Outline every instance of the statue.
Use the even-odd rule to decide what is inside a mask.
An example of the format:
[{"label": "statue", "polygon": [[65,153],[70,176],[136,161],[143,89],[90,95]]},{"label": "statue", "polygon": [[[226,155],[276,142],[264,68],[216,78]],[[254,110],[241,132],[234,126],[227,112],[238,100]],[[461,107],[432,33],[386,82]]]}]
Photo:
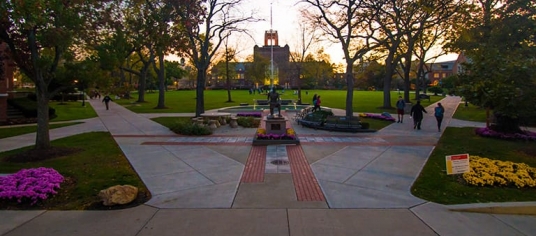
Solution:
[{"label": "statue", "polygon": [[268,117],[273,118],[274,116],[274,108],[278,108],[278,116],[281,117],[281,112],[280,99],[279,95],[276,91],[275,88],[272,88],[272,90],[269,94],[268,92],[268,98],[270,109],[270,116]]}]

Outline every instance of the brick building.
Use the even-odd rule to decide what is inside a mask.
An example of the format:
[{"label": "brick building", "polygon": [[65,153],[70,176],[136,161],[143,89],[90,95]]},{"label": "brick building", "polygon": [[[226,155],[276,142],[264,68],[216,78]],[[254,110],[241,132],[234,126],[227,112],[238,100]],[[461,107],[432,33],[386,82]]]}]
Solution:
[{"label": "brick building", "polygon": [[[290,52],[288,44],[282,47],[278,45],[278,32],[273,30],[265,30],[264,45],[261,47],[254,45],[254,58],[257,58],[257,56],[261,56],[267,60],[270,61],[272,57],[272,51],[273,53],[273,63],[274,67],[273,84],[276,85],[283,85],[290,82],[290,68],[289,66]],[[270,85],[270,78],[267,78],[265,85]]]}]

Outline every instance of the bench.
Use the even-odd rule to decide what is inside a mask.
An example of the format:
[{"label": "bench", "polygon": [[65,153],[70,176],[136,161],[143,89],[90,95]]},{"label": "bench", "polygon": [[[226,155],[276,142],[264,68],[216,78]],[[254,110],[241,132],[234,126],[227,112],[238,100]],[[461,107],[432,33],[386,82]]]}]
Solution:
[{"label": "bench", "polygon": [[353,117],[349,119],[345,116],[328,116],[326,119],[325,123],[323,125],[327,130],[338,131],[356,132],[357,130],[362,129],[362,127],[359,121],[359,117]]},{"label": "bench", "polygon": [[268,105],[268,103],[269,105],[268,100],[256,100],[256,104],[259,105]]},{"label": "bench", "polygon": [[300,123],[300,121],[304,119],[306,115],[312,112],[312,106],[310,106],[305,108],[300,110],[301,111],[296,112],[295,116],[293,118],[299,125]]},{"label": "bench", "polygon": [[425,94],[420,94],[418,99],[420,100],[427,99],[429,102],[430,100],[430,96]]}]

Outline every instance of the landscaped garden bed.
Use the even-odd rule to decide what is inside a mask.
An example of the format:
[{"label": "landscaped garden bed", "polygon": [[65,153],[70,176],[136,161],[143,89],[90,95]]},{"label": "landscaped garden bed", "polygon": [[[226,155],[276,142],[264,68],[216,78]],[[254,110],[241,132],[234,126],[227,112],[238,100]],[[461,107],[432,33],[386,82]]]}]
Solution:
[{"label": "landscaped garden bed", "polygon": [[300,142],[298,137],[293,128],[287,128],[285,134],[268,134],[266,133],[266,129],[262,128],[259,128],[255,134],[253,140],[252,145],[257,146],[269,145],[284,144],[299,144]]}]

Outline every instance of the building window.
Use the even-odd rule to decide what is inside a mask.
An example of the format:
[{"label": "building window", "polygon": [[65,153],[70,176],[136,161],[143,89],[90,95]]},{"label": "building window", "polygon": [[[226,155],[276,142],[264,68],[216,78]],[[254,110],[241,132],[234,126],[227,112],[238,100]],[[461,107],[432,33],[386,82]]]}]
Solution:
[{"label": "building window", "polygon": [[435,78],[439,78],[439,73],[434,73],[433,76]]},{"label": "building window", "polygon": [[447,73],[442,73],[442,78],[446,78],[447,77]]}]

